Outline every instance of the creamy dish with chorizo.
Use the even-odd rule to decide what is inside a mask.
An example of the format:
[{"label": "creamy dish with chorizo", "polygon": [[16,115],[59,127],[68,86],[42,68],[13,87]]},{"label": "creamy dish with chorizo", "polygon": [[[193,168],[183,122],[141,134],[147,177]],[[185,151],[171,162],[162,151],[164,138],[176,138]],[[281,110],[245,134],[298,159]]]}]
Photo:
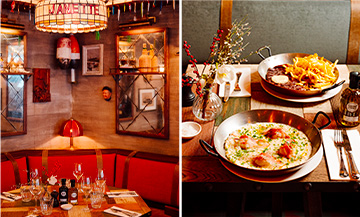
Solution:
[{"label": "creamy dish with chorizo", "polygon": [[225,141],[225,155],[231,162],[242,167],[253,168],[263,170],[267,170],[284,169],[298,165],[306,161],[310,156],[312,147],[310,141],[304,133],[288,125],[268,122],[262,123],[248,124],[231,133]]},{"label": "creamy dish with chorizo", "polygon": [[287,89],[304,91],[308,90],[317,89],[321,89],[329,86],[333,84],[337,79],[337,75],[335,71],[337,60],[333,63],[326,60],[322,57],[319,57],[315,52],[315,54],[302,57],[297,57],[293,58],[293,64],[285,64],[276,66],[268,69],[266,76],[266,80],[275,85],[280,86]]}]

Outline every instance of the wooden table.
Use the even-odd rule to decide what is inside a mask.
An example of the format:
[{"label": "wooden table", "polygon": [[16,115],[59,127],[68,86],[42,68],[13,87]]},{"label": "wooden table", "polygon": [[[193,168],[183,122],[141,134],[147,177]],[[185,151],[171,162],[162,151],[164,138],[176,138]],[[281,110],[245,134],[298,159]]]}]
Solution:
[{"label": "wooden table", "polygon": [[[110,217],[115,215],[108,214],[103,212],[104,210],[114,206],[129,210],[136,212],[142,213],[142,216],[151,216],[151,210],[140,196],[135,197],[117,198],[109,198],[106,194],[105,196],[101,208],[97,209],[92,208],[90,200],[84,201],[84,194],[79,192],[78,202],[79,204],[73,206],[73,207],[70,211],[63,210],[59,207],[53,209],[51,216],[60,217],[87,217],[99,217],[105,216]],[[27,203],[25,203],[20,200],[13,202],[2,200],[1,203],[1,217],[8,217],[27,216],[30,211],[34,209],[34,200]],[[112,187],[108,187],[107,191],[118,191],[122,189]],[[88,211],[87,213],[82,210],[86,207],[86,203],[91,210],[90,214]],[[39,202],[37,208],[40,209]],[[58,186],[54,188],[58,190]]]},{"label": "wooden table", "polygon": [[[335,97],[321,102],[309,103],[297,103],[281,100],[270,95],[263,90],[260,83],[261,79],[257,72],[257,65],[241,65],[244,67],[250,67],[251,71],[251,97],[241,98],[230,98],[228,102],[223,104],[223,112],[216,121],[206,122],[201,121],[195,118],[191,111],[191,107],[182,108],[182,121],[194,120],[202,125],[202,132],[197,136],[190,140],[182,141],[182,172],[183,192],[222,192],[237,193],[252,192],[272,192],[273,201],[281,201],[281,192],[303,192],[305,200],[304,208],[306,216],[322,216],[321,203],[321,192],[360,192],[360,182],[338,181],[330,181],[328,173],[325,158],[324,156],[317,168],[307,175],[299,179],[289,182],[272,184],[249,181],[239,177],[229,172],[220,162],[217,158],[210,156],[202,149],[198,141],[202,139],[211,144],[213,134],[221,121],[232,115],[242,111],[253,109],[275,109],[290,112],[302,116],[311,122],[318,111],[322,111],[328,114],[331,118],[332,122],[328,129],[337,127],[334,117],[337,115],[341,91]],[[342,88],[348,87],[349,77],[349,72],[359,70],[360,66],[355,66],[337,65],[340,72],[340,77],[346,81]],[[273,203],[273,215],[281,215],[281,203]],[[233,199],[242,203],[242,210],[244,205],[244,200],[239,199],[239,195],[235,195]],[[228,215],[237,214],[241,214],[241,210],[230,210]],[[325,122],[325,118],[320,120],[316,125],[321,124]]]}]

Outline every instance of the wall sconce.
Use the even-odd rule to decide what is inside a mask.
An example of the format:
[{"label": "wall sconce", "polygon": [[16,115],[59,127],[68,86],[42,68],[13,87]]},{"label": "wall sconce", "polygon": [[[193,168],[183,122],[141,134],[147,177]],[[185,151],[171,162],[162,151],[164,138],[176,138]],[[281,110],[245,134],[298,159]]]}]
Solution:
[{"label": "wall sconce", "polygon": [[64,122],[64,126],[62,129],[61,135],[65,137],[70,137],[70,149],[73,150],[74,150],[73,141],[73,137],[83,136],[83,129],[80,123],[72,118]]}]

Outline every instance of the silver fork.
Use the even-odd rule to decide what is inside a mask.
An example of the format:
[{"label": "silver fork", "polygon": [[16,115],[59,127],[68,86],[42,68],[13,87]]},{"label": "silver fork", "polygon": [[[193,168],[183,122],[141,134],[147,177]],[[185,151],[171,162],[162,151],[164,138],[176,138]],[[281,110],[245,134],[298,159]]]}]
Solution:
[{"label": "silver fork", "polygon": [[341,130],[335,130],[334,133],[334,143],[337,149],[339,150],[340,154],[340,176],[343,177],[347,177],[348,175],[348,173],[346,169],[342,155],[342,149],[344,145],[344,142],[342,137]]}]

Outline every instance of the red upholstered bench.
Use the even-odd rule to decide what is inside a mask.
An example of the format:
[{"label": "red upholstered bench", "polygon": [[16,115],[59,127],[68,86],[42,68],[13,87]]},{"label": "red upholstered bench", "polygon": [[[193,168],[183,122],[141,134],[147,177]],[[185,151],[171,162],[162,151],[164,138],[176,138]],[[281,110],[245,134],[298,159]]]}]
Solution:
[{"label": "red upholstered bench", "polygon": [[60,165],[58,170],[54,174],[59,179],[64,178],[73,179],[74,163],[82,163],[84,174],[95,178],[97,174],[97,168],[103,168],[108,185],[136,191],[143,198],[148,202],[155,202],[156,207],[168,214],[174,216],[179,216],[179,172],[178,157],[146,153],[126,150],[114,149],[106,149],[104,150],[77,150],[73,151],[63,150],[28,150],[2,154],[1,171],[1,191],[8,191],[16,184],[28,182],[29,172],[35,169],[42,175],[43,179],[47,179],[46,174],[52,174],[56,165]]},{"label": "red upholstered bench", "polygon": [[[102,168],[107,181],[107,185],[114,186],[114,175],[115,157],[115,153],[111,154],[101,154],[101,152],[97,154],[93,153],[94,154],[88,153],[82,155],[76,152],[68,152],[66,156],[64,153],[58,153],[50,151],[48,154],[42,154],[42,156],[29,156],[28,158],[29,168],[32,169],[38,168],[40,174],[44,174],[42,178],[46,178],[44,175],[47,174],[49,175],[52,174],[56,175],[58,180],[62,178],[75,179],[73,174],[74,168],[75,163],[81,163],[84,175],[92,177],[94,180],[97,176],[97,172],[98,168]],[[55,173],[54,168],[59,168]],[[44,168],[47,168],[45,173]]]},{"label": "red upholstered bench", "polygon": [[26,183],[28,179],[26,157],[22,157],[17,159],[14,159],[11,154],[7,153],[2,156],[1,169],[1,192],[6,191],[12,190],[16,188],[16,186],[22,183]]},{"label": "red upholstered bench", "polygon": [[179,176],[178,157],[174,157],[138,152],[133,152],[127,156],[117,154],[116,159],[116,167],[115,186],[121,188],[126,188],[130,190],[134,190],[142,196],[142,198],[162,204],[172,210],[178,210],[179,204]]}]

